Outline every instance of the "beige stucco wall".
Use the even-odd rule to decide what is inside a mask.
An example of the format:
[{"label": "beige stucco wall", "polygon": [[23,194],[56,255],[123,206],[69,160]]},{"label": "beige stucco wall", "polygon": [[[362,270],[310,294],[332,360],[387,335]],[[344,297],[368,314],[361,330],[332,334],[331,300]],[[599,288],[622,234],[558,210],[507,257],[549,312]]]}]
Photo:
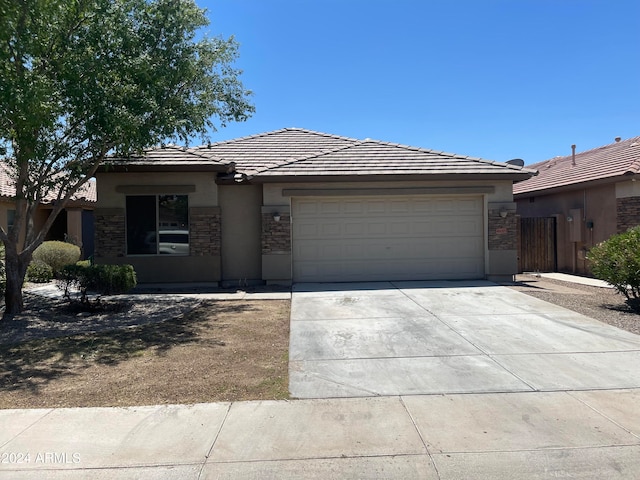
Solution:
[{"label": "beige stucco wall", "polygon": [[[616,232],[616,192],[617,188],[613,183],[589,188],[532,197],[533,201],[529,198],[525,198],[516,200],[518,214],[523,218],[546,217],[556,216],[557,240],[557,256],[558,270],[563,271],[581,273],[588,273],[586,253],[594,245],[607,239]],[[592,229],[587,227],[588,222],[594,224]],[[568,216],[572,216],[572,222],[568,221]]]},{"label": "beige stucco wall", "polygon": [[262,281],[261,234],[261,219],[262,185],[220,185],[218,189],[218,195],[221,212],[221,234],[222,280],[223,284],[243,286],[249,284],[254,284]]},{"label": "beige stucco wall", "polygon": [[82,209],[77,208],[75,209],[67,209],[67,241],[71,242],[78,246],[82,249],[83,245],[82,238]]},{"label": "beige stucco wall", "polygon": [[[509,211],[509,216],[515,214],[516,206],[513,201],[512,188],[512,181],[446,181],[428,182],[430,181],[357,182],[339,183],[335,182],[295,183],[281,183],[265,184],[263,192],[263,212],[269,211],[289,214],[291,205],[291,197],[283,195],[283,190],[292,189],[360,189],[372,188],[381,191],[385,189],[428,188],[491,187],[494,192],[484,194],[486,208],[484,221],[485,229],[485,273],[488,278],[494,280],[510,279],[517,271],[517,250],[511,250],[489,251],[486,242],[488,219],[488,211],[494,209],[498,210],[505,209]],[[262,254],[262,270],[263,278],[269,283],[291,283],[292,261],[291,252]],[[446,189],[439,194],[447,194]]]},{"label": "beige stucco wall", "polygon": [[630,181],[620,182],[615,184],[615,190],[616,198],[640,197],[640,181],[634,180],[628,180]]},{"label": "beige stucco wall", "polygon": [[340,182],[294,183],[268,183],[264,185],[263,200],[265,206],[278,205],[289,205],[289,197],[283,196],[281,192],[285,189],[352,189],[375,188],[381,189],[398,188],[412,188],[429,187],[438,188],[449,187],[453,188],[467,186],[494,187],[495,192],[487,195],[487,202],[511,202],[513,198],[512,193],[512,181],[440,181],[436,182],[420,181],[394,181],[392,182]]},{"label": "beige stucco wall", "polygon": [[[127,194],[173,194],[171,186],[188,187],[189,207],[218,207],[218,187],[215,182],[215,172],[155,172],[153,173],[101,173],[97,175],[97,190],[98,204],[95,215],[106,209],[116,209],[124,213]],[[221,255],[176,256],[168,255],[132,255],[120,257],[95,257],[98,263],[132,264],[136,271],[139,283],[190,282],[218,283],[221,278]],[[149,192],[144,189],[149,185],[159,187],[162,192]],[[123,193],[117,189],[124,186],[128,188],[127,193]],[[138,192],[136,186],[141,186]]]},{"label": "beige stucco wall", "polygon": [[[212,206],[218,206],[218,187],[215,182],[215,173],[207,172],[155,172],[153,173],[102,173],[97,175],[97,192],[99,208],[125,208],[125,194],[116,191],[116,187],[121,185],[132,186],[144,186],[148,185],[161,186],[194,186],[196,191],[189,193],[189,207]],[[166,191],[162,193],[170,194],[174,192]]]}]

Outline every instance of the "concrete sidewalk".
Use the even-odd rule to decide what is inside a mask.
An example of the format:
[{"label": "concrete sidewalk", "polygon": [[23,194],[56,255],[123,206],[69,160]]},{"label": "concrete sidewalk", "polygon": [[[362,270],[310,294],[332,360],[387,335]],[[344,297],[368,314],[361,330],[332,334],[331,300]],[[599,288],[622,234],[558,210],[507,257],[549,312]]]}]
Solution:
[{"label": "concrete sidewalk", "polygon": [[169,479],[370,478],[447,480],[460,479],[534,479],[566,477],[588,479],[637,479],[640,474],[640,389],[604,391],[411,396],[317,400],[244,402],[151,407],[20,410],[0,410],[0,478],[23,479],[125,479]]},{"label": "concrete sidewalk", "polygon": [[[143,286],[138,290],[133,293],[120,295],[116,295],[109,297],[115,299],[132,299],[165,297],[169,296],[179,298],[194,298],[204,300],[286,300],[291,299],[291,292],[287,289],[256,289],[255,291],[235,290],[228,290],[200,288],[196,285],[191,286],[169,285],[162,284],[159,286]],[[62,291],[53,283],[32,286],[26,291],[47,298],[62,298]]]},{"label": "concrete sidewalk", "polygon": [[528,275],[538,275],[543,278],[547,278],[567,282],[603,288],[612,288],[614,287],[605,281],[594,278],[568,274],[564,273],[533,273],[529,272]]}]

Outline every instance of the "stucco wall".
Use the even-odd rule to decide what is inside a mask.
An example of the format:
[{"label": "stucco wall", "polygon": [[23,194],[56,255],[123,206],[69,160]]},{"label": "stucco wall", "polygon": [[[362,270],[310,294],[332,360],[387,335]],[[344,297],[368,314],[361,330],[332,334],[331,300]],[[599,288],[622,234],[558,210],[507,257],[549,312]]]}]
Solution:
[{"label": "stucco wall", "polygon": [[222,278],[223,284],[242,286],[262,282],[261,235],[262,221],[261,217],[262,185],[222,185],[218,187],[221,214],[221,223],[222,241],[221,245],[222,257]]},{"label": "stucco wall", "polygon": [[[579,273],[588,273],[586,254],[593,245],[605,240],[617,232],[616,211],[616,188],[614,184],[605,185],[553,194],[535,196],[528,198],[516,199],[517,207],[517,213],[523,218],[548,217],[557,216],[557,256],[558,270]],[[570,216],[572,221],[567,221]]]},{"label": "stucco wall", "polygon": [[[215,182],[216,177],[215,173],[205,172],[156,172],[154,173],[98,173],[97,178],[97,195],[100,208],[125,208],[126,196],[116,190],[118,186],[194,186],[194,191],[189,193],[189,207],[210,206],[218,206],[217,186]],[[164,191],[168,194],[175,192]],[[140,193],[146,193],[141,190]]]}]

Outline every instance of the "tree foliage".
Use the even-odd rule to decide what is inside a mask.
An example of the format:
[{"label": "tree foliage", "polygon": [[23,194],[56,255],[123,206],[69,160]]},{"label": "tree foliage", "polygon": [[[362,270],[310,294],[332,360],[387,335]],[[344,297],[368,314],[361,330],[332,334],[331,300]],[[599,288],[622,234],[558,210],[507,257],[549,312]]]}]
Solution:
[{"label": "tree foliage", "polygon": [[598,278],[603,280],[612,285],[629,300],[640,299],[640,225],[621,234],[615,235],[593,247],[589,252],[588,257],[592,273]]},{"label": "tree foliage", "polygon": [[[19,290],[32,252],[41,243],[56,217],[68,201],[94,174],[98,166],[110,154],[124,156],[170,139],[187,143],[189,138],[199,134],[204,141],[207,133],[231,121],[243,121],[254,112],[246,91],[233,64],[237,57],[237,43],[232,39],[199,37],[200,30],[208,24],[207,13],[190,0],[0,0],[0,158],[16,187],[16,213],[13,225],[8,231],[0,228],[0,238],[6,246],[7,292],[5,296],[7,313],[17,313],[23,307]],[[54,203],[53,213],[39,231],[33,229],[35,208],[45,199]],[[26,232],[24,244],[19,244],[20,232]]]}]

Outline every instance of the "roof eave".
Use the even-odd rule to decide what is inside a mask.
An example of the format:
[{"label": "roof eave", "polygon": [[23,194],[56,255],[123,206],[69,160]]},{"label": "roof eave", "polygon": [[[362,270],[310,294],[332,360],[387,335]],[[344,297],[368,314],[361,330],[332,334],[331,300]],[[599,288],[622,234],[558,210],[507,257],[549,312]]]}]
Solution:
[{"label": "roof eave", "polygon": [[121,164],[117,165],[112,163],[102,165],[98,168],[97,173],[112,173],[167,172],[205,172],[226,173],[232,171],[236,165],[232,163],[224,165],[207,163],[187,164],[150,164]]},{"label": "roof eave", "polygon": [[253,183],[272,183],[293,182],[300,183],[323,182],[368,182],[391,181],[457,181],[500,180],[521,181],[530,178],[532,175],[528,173],[508,172],[509,173],[495,174],[470,173],[462,174],[387,174],[317,175],[262,175],[249,176]]},{"label": "roof eave", "polygon": [[599,186],[618,183],[618,182],[631,180],[636,175],[629,173],[624,173],[626,174],[580,182],[552,187],[529,190],[524,192],[514,193],[514,198],[527,198],[536,196],[553,194],[562,192],[566,192]]}]

